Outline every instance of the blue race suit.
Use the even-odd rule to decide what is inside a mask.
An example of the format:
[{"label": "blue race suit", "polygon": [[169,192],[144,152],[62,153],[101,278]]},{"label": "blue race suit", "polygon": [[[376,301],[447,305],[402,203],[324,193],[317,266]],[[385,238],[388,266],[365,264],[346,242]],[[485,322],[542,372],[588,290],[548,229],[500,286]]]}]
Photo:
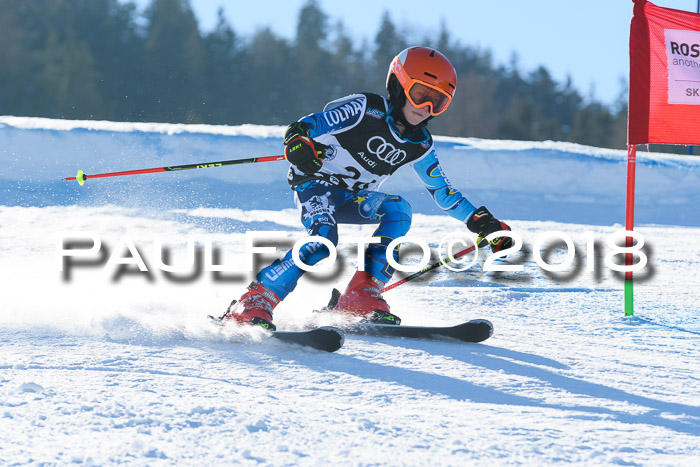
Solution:
[{"label": "blue race suit", "polygon": [[[424,126],[418,126],[402,136],[394,124],[390,106],[385,98],[370,92],[349,96],[329,103],[322,112],[309,115],[300,120],[310,124],[310,137],[327,146],[323,166],[313,175],[304,174],[291,165],[287,176],[301,210],[301,219],[309,235],[327,237],[335,246],[338,241],[338,223],[364,224],[375,223],[379,225],[373,236],[380,237],[382,242],[368,245],[365,256],[365,269],[386,284],[395,270],[386,261],[386,249],[390,242],[408,232],[411,221],[411,207],[403,198],[379,192],[380,185],[403,165],[412,165],[419,178],[441,209],[454,218],[464,222],[474,213],[475,207],[453,187],[444,175],[437,158],[432,137]],[[283,299],[293,290],[304,271],[293,263],[291,249],[281,260],[277,260],[257,274],[257,280]],[[306,264],[314,265],[330,254],[326,246],[313,241],[300,250],[300,257]],[[398,248],[391,252],[398,261]]]}]

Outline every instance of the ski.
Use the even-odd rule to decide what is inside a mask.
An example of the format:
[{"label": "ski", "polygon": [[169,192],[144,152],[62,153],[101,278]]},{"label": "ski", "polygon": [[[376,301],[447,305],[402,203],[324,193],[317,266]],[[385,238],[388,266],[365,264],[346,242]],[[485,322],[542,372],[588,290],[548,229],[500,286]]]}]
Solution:
[{"label": "ski", "polygon": [[[476,319],[453,326],[411,326],[401,325],[401,319],[396,317],[395,324],[387,324],[373,323],[368,321],[350,324],[341,328],[347,333],[371,336],[384,336],[440,340],[450,339],[473,343],[481,342],[489,338],[493,333],[493,325],[490,321],[483,319]],[[333,289],[329,303],[326,307],[322,308],[319,312],[333,312],[341,295],[340,291]]]},{"label": "ski", "polygon": [[354,324],[347,327],[342,327],[344,331],[350,334],[356,334],[370,336],[383,336],[413,338],[421,339],[442,340],[454,339],[464,342],[474,343],[481,342],[489,338],[493,333],[493,326],[490,321],[483,319],[477,319],[452,326],[415,326],[362,323]]},{"label": "ski", "polygon": [[277,340],[309,347],[328,352],[334,352],[340,349],[344,342],[344,332],[337,328],[329,326],[325,326],[302,331],[270,331],[271,337]]},{"label": "ski", "polygon": [[[265,333],[271,338],[282,342],[300,345],[328,352],[334,352],[340,349],[344,342],[345,335],[343,331],[337,328],[329,326],[324,326],[302,331],[276,331],[266,330]],[[220,318],[208,314],[208,319],[212,322],[220,326],[224,326],[224,321]]]}]

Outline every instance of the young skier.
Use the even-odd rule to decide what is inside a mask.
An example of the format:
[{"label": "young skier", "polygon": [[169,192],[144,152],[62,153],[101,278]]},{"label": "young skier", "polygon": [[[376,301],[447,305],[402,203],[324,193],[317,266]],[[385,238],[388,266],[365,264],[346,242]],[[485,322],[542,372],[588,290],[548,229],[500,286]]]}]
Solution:
[{"label": "young skier", "polygon": [[[464,222],[471,231],[483,238],[496,231],[510,230],[509,226],[499,221],[484,207],[476,208],[450,185],[439,164],[432,138],[426,127],[430,119],[443,113],[449,106],[456,90],[456,72],[449,60],[438,51],[425,47],[411,47],[398,54],[390,64],[386,83],[389,99],[372,93],[356,94],[328,103],[322,112],[308,115],[288,127],[284,139],[286,159],[291,163],[287,177],[301,211],[301,220],[309,235],[323,237],[338,244],[338,223],[379,223],[373,236],[381,239],[380,243],[369,244],[365,253],[365,271],[356,271],[334,309],[360,316],[369,321],[386,324],[398,324],[401,320],[391,312],[381,293],[394,271],[386,259],[387,247],[392,240],[407,234],[411,223],[411,207],[403,198],[378,191],[381,184],[401,167],[411,165],[439,207],[449,215]],[[274,308],[293,290],[304,271],[293,263],[291,249],[284,257],[261,270],[240,299],[228,311],[224,318],[274,329],[272,322]],[[313,241],[300,251],[300,258],[308,265],[316,264],[329,254],[328,247]],[[508,237],[497,237],[490,245],[494,252],[510,247],[512,240]],[[398,247],[391,253],[398,261]]]}]

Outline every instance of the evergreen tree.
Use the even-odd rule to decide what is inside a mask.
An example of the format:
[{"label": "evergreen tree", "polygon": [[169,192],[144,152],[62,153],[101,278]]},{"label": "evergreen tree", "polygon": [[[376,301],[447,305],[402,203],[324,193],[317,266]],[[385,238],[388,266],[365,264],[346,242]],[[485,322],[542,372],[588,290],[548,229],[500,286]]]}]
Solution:
[{"label": "evergreen tree", "polygon": [[463,47],[453,42],[443,21],[435,43],[428,43],[449,58],[457,73],[457,88],[451,105],[448,112],[444,118],[438,118],[430,123],[431,130],[437,134],[452,136],[457,136],[467,134],[472,136],[489,137],[495,133],[496,117],[493,106],[496,79],[493,72],[490,53]]},{"label": "evergreen tree", "polygon": [[44,115],[49,117],[74,119],[78,118],[89,119],[101,117],[104,105],[98,85],[101,79],[101,75],[96,69],[90,50],[86,43],[79,38],[72,28],[68,28],[63,35],[54,32],[48,38],[41,56],[41,61],[43,65],[42,72],[39,78],[39,83],[49,98],[46,104]]},{"label": "evergreen tree", "polygon": [[254,104],[251,100],[246,89],[247,82],[245,57],[243,51],[239,45],[239,40],[234,31],[225,18],[221,7],[218,12],[217,24],[214,30],[207,34],[204,39],[205,57],[203,69],[203,97],[204,109],[203,118],[206,122],[219,124],[246,123],[245,118],[246,114],[242,109]]},{"label": "evergreen tree", "polygon": [[[244,39],[236,35],[220,10],[216,28],[202,36],[188,0],[151,0],[142,19],[134,5],[121,0],[0,0],[0,114],[69,118],[175,122],[287,124],[305,114],[318,110],[328,101],[354,92],[369,91],[385,95],[386,70],[394,56],[409,45],[430,45],[444,53],[454,65],[458,76],[457,90],[450,111],[429,123],[434,134],[530,140],[552,139],[619,148],[626,147],[627,91],[624,81],[618,101],[610,106],[582,97],[569,78],[560,84],[543,66],[524,74],[515,55],[507,66],[495,66],[490,51],[453,42],[443,21],[437,33],[416,43],[396,27],[387,11],[383,13],[379,29],[370,43],[355,44],[340,20],[332,25],[315,0],[308,0],[299,11],[295,38],[291,41],[278,37],[267,27]],[[662,146],[656,149],[687,153],[687,148]]]},{"label": "evergreen tree", "polygon": [[571,133],[571,140],[582,144],[603,147],[609,147],[611,142],[611,136],[610,129],[613,123],[613,117],[608,109],[595,101],[578,110],[575,116],[575,120],[573,129]]},{"label": "evergreen tree", "polygon": [[389,65],[393,59],[399,52],[408,47],[407,42],[399,33],[392,21],[389,13],[385,11],[382,16],[381,22],[377,33],[375,37],[374,48],[371,65],[368,69],[373,70],[372,75],[369,79],[369,83],[375,83],[369,89],[382,95],[386,95],[386,78]]},{"label": "evergreen tree", "polygon": [[143,43],[136,24],[136,7],[129,3],[124,4],[116,0],[72,0],[70,3],[75,11],[73,26],[75,30],[87,46],[95,68],[99,73],[99,80],[96,84],[103,102],[102,117],[114,120],[137,120],[140,114],[140,101],[143,91],[140,84],[143,80]]},{"label": "evergreen tree", "polygon": [[331,54],[327,51],[328,25],[328,19],[326,15],[318,6],[316,0],[309,0],[299,11],[292,61],[289,65],[287,75],[294,82],[293,91],[296,98],[290,105],[290,111],[304,114],[323,106],[327,101],[333,97],[331,91],[334,85],[328,79],[329,72],[331,72]]},{"label": "evergreen tree", "polygon": [[342,21],[338,21],[334,28],[336,38],[334,42],[330,62],[327,66],[328,72],[327,78],[330,85],[329,90],[332,99],[333,98],[353,93],[362,92],[367,89],[367,78],[365,66],[365,58],[360,50],[356,49],[351,38],[346,31]]},{"label": "evergreen tree", "polygon": [[[289,70],[292,62],[291,58],[292,54],[291,47],[286,40],[279,38],[267,27],[255,33],[249,47],[248,67],[248,77],[245,88],[251,100],[251,105],[246,108],[246,118],[249,123],[266,124],[288,124],[305,114],[309,113],[314,109],[307,106],[299,104],[296,94],[296,82],[292,80],[292,75]],[[306,110],[296,110],[302,107]]]},{"label": "evergreen tree", "polygon": [[146,12],[147,24],[145,46],[145,87],[144,118],[168,122],[198,123],[203,121],[201,70],[205,53],[197,22],[188,0],[153,0]]},{"label": "evergreen tree", "polygon": [[35,116],[42,115],[42,108],[43,102],[37,98],[38,84],[35,78],[41,66],[36,37],[37,33],[36,29],[30,27],[32,14],[34,9],[34,2],[6,1],[2,3],[2,14],[0,14],[0,67],[0,114],[5,114]]}]

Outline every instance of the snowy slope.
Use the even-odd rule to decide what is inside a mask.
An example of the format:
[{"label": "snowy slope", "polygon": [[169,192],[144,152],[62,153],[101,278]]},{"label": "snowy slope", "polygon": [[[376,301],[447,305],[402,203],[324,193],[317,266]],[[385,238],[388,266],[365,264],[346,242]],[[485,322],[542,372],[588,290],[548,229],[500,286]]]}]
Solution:
[{"label": "snowy slope", "polygon": [[[98,205],[109,203],[131,206],[182,208],[209,207],[247,209],[285,209],[293,205],[285,179],[287,164],[277,162],[104,180],[81,187],[61,180],[83,170],[86,174],[224,160],[281,153],[284,128],[247,125],[235,127],[160,124],[69,121],[0,116],[0,204],[42,206],[83,204]],[[569,143],[541,142],[493,141],[470,138],[437,138],[437,146],[441,162],[454,185],[464,191],[474,203],[488,204],[493,213],[508,219],[541,220],[606,225],[624,222],[626,155],[625,151],[594,148]],[[697,207],[700,202],[700,158],[644,153],[640,147],[638,154],[636,220],[641,224],[700,226]],[[417,184],[415,175],[410,168],[403,168],[382,187],[385,191],[405,195],[410,201],[416,213],[440,214],[427,192]]]},{"label": "snowy slope", "polygon": [[[453,183],[474,202],[493,206],[524,239],[523,250],[507,260],[525,269],[517,273],[484,273],[484,253],[466,273],[442,271],[388,292],[386,297],[406,324],[440,324],[483,316],[494,323],[496,334],[482,345],[349,336],[340,352],[329,354],[267,342],[257,332],[214,329],[204,315],[219,312],[249,283],[249,272],[207,273],[205,260],[189,265],[188,240],[211,242],[220,254],[217,264],[242,268],[245,231],[285,231],[288,243],[304,236],[285,186],[283,163],[89,181],[83,188],[59,179],[82,169],[89,173],[279,153],[280,127],[206,127],[54,121],[0,116],[0,147],[3,169],[0,175],[0,398],[0,464],[59,463],[162,465],[260,464],[427,465],[547,463],[695,465],[700,457],[700,277],[699,163],[689,157],[639,155],[638,231],[644,235],[649,263],[635,285],[636,317],[622,317],[622,278],[605,266],[606,241],[624,219],[624,153],[561,143],[529,143],[440,138],[441,158]],[[354,265],[355,249],[344,243],[333,271],[303,278],[298,288],[279,308],[274,319],[280,328],[296,328],[333,321],[310,311],[326,303],[331,288],[345,286]],[[384,188],[407,196],[417,212],[411,233],[436,247],[441,237],[464,227],[437,214],[416,188],[409,168]],[[64,231],[93,232],[101,238],[105,255],[60,272],[56,241]],[[562,231],[576,243],[575,264],[560,273],[548,273],[535,263],[533,245],[550,231]],[[124,241],[130,239],[150,271],[105,264],[108,258],[129,258]],[[546,244],[542,256],[553,265],[566,255],[561,243]],[[165,249],[182,272],[165,274],[157,264]],[[593,272],[588,270],[586,232],[594,232]],[[343,226],[341,236],[371,234],[371,227]]]}]

